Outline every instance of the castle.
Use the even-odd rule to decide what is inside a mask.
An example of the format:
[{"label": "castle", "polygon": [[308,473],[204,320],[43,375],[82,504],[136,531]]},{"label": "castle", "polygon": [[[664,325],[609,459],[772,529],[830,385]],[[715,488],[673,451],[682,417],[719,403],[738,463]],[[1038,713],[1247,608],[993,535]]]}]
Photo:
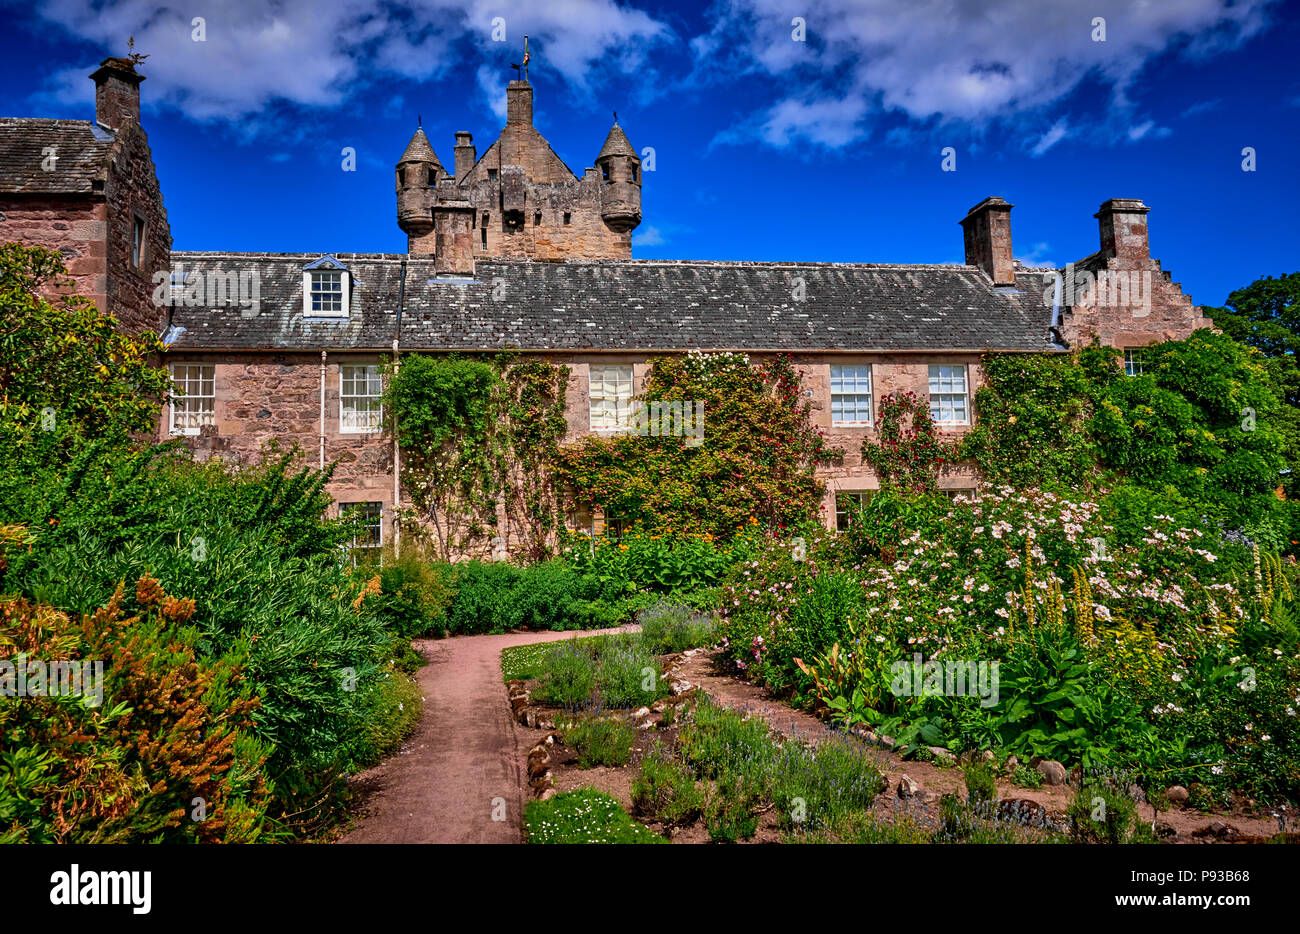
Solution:
[{"label": "castle", "polygon": [[[153,329],[166,345],[165,362],[182,392],[162,412],[158,437],[183,436],[199,455],[249,463],[270,439],[296,443],[336,469],[329,488],[340,508],[358,509],[371,520],[370,546],[398,535],[393,508],[403,504],[399,451],[382,409],[382,362],[399,354],[518,350],[568,366],[567,440],[623,431],[653,356],[698,350],[792,355],[817,425],[847,456],[818,473],[828,484],[822,515],[830,528],[843,523],[846,499],[868,495],[879,483],[857,452],[874,430],[874,403],[882,394],[910,391],[927,398],[940,430],[956,437],[979,417],[971,402],[982,381],[981,356],[990,351],[1062,353],[1094,340],[1123,349],[1130,373],[1141,367],[1140,347],[1212,325],[1149,251],[1147,206],[1136,199],[1109,199],[1098,209],[1099,250],[1060,270],[1025,267],[1013,258],[1009,202],[994,196],[979,202],[962,219],[964,265],[914,264],[649,261],[631,259],[631,233],[641,221],[642,164],[618,122],[580,178],[561,161],[532,123],[533,89],[525,79],[508,83],[506,127],[480,157],[468,131],[455,134],[453,171],[446,170],[420,128],[395,164],[396,213],[409,245],[402,254],[189,252],[174,250],[139,112],[140,76],[128,60],[110,58],[95,72],[96,120],[0,119],[0,238],[62,249],[79,288],[133,330]],[[972,489],[977,479],[969,468],[956,468],[940,480],[949,493]],[[579,511],[571,524],[596,531],[611,517]],[[500,535],[514,543],[507,516],[500,514]]]}]

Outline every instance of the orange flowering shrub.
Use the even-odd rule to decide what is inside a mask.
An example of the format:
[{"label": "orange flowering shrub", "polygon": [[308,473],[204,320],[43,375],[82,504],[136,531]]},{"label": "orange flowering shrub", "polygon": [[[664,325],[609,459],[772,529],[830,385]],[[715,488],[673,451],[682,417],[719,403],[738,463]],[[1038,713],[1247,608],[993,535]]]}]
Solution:
[{"label": "orange flowering shrub", "polygon": [[[199,662],[191,645],[192,633],[179,627],[194,614],[194,601],[167,596],[158,582],[145,575],[136,584],[138,613],[128,613],[121,585],[107,605],[77,623],[63,613],[20,597],[0,602],[0,842],[248,842],[259,838],[268,794],[262,778],[263,746],[246,732],[258,703],[246,688],[236,659]],[[21,665],[27,673],[54,669],[55,662],[78,665],[78,676],[57,685],[52,675],[42,690],[15,673]]]}]

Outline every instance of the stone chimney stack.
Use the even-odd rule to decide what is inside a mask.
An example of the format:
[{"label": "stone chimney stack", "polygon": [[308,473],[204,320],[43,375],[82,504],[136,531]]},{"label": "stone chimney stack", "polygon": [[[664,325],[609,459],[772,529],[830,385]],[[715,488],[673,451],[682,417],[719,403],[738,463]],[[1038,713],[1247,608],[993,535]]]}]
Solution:
[{"label": "stone chimney stack", "polygon": [[96,121],[103,126],[115,131],[129,123],[140,124],[139,86],[145,77],[136,72],[133,63],[128,59],[109,57],[102,61],[100,67],[89,76],[96,84]]},{"label": "stone chimney stack", "polygon": [[472,140],[472,133],[465,131],[455,133],[454,168],[456,181],[460,182],[476,163],[476,148]]},{"label": "stone chimney stack", "polygon": [[1113,198],[1104,202],[1095,216],[1099,221],[1101,251],[1104,256],[1121,260],[1123,265],[1145,266],[1150,260],[1147,218],[1149,208],[1139,199],[1121,199]]},{"label": "stone chimney stack", "polygon": [[964,233],[965,265],[978,266],[989,275],[995,286],[1013,285],[1015,280],[1012,253],[1012,245],[1009,214],[1013,206],[1000,197],[994,196],[985,199],[971,209],[961,223]]},{"label": "stone chimney stack", "polygon": [[507,125],[532,125],[533,119],[533,92],[531,86],[527,81],[519,80],[512,80],[507,87]]},{"label": "stone chimney stack", "polygon": [[447,200],[436,203],[433,208],[435,235],[435,273],[440,276],[473,276],[475,271],[473,252],[473,224],[475,209],[468,200]]}]

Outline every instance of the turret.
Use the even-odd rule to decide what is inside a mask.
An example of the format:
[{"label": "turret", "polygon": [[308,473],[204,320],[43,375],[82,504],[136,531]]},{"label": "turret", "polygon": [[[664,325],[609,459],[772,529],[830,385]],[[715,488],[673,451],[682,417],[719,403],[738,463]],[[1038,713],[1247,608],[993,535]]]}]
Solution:
[{"label": "turret", "polygon": [[615,122],[596,160],[601,182],[601,215],[607,226],[616,232],[625,233],[637,227],[641,220],[641,162],[620,126]]},{"label": "turret", "polygon": [[[396,175],[397,210],[399,227],[413,240],[423,237],[433,230],[433,220],[431,211],[432,189],[446,174],[423,131],[418,128],[397,164]],[[412,243],[409,252],[417,252]]]}]

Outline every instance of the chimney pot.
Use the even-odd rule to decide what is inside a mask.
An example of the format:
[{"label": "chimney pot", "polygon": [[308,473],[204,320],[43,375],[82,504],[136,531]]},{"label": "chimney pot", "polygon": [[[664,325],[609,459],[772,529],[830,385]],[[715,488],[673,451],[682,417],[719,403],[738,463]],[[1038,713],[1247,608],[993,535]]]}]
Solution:
[{"label": "chimney pot", "polygon": [[115,131],[131,122],[140,124],[139,85],[145,78],[136,72],[133,63],[128,59],[109,57],[102,61],[100,67],[90,75],[96,86],[96,122]]},{"label": "chimney pot", "polygon": [[472,140],[472,134],[467,131],[460,131],[455,134],[454,165],[456,181],[460,182],[473,167],[476,161],[476,148]]},{"label": "chimney pot", "polygon": [[1009,213],[1013,206],[1000,197],[992,196],[972,207],[961,223],[964,233],[965,265],[977,266],[986,272],[995,286],[1013,285],[1015,281]]},{"label": "chimney pot", "polygon": [[1102,203],[1096,217],[1099,221],[1100,245],[1102,254],[1109,258],[1117,258],[1137,264],[1145,264],[1150,258],[1147,220],[1146,215],[1150,209],[1139,199],[1112,198]]}]

